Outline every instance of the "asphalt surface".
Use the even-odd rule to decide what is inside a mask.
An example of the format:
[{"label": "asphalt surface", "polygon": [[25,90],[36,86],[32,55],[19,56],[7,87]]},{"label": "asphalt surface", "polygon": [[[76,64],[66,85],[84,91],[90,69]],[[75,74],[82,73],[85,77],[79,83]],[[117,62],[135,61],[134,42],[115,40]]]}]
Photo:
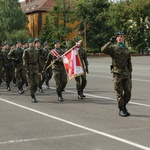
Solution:
[{"label": "asphalt surface", "polygon": [[131,114],[129,117],[120,117],[118,114],[118,109],[116,105],[115,94],[113,87],[113,80],[109,68],[111,61],[110,57],[89,57],[89,73],[87,76],[88,83],[85,92],[86,98],[82,100],[78,100],[75,85],[74,79],[68,82],[66,89],[63,93],[64,102],[58,102],[55,90],[55,84],[53,79],[50,81],[51,89],[46,89],[45,85],[43,85],[44,93],[42,94],[37,91],[36,96],[38,100],[37,104],[32,103],[30,98],[29,91],[25,90],[25,94],[19,95],[16,88],[11,83],[11,91],[8,92],[4,83],[0,86],[0,150],[142,150],[150,150],[150,65],[150,56],[143,56],[141,57],[132,57],[133,67],[133,82],[132,97],[130,102],[127,107]]}]

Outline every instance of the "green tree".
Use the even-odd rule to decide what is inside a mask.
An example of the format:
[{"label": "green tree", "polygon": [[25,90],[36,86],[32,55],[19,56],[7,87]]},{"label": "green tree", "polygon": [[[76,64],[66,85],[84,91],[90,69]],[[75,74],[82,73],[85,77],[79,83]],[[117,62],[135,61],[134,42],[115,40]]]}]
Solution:
[{"label": "green tree", "polygon": [[131,44],[133,48],[134,46],[138,51],[138,53],[144,53],[144,49],[150,41],[150,8],[150,1],[148,0],[131,0],[131,1],[128,6],[129,8],[130,17],[132,24],[129,29],[130,30],[127,30],[130,35],[130,37],[132,36],[132,38],[127,38],[130,42],[130,46]]},{"label": "green tree", "polygon": [[111,32],[112,27],[107,26],[106,22],[108,18],[107,11],[109,7],[110,3],[109,4],[108,0],[84,0],[76,1],[74,0],[74,6],[75,10],[76,18],[80,23],[78,29],[79,27],[79,33],[81,33],[81,35],[87,42],[87,46],[96,49],[94,48],[100,49],[100,48],[108,38]]},{"label": "green tree", "polygon": [[52,41],[52,32],[50,23],[49,18],[47,15],[45,18],[45,22],[41,30],[40,35],[39,37],[42,44],[46,41],[49,43],[53,42]]},{"label": "green tree", "polygon": [[7,32],[11,33],[15,30],[17,30],[24,29],[26,25],[27,21],[27,19],[25,15],[20,8],[20,2],[19,4],[18,0],[0,0],[0,28],[1,36],[0,34],[2,41],[5,37],[5,33]]},{"label": "green tree", "polygon": [[50,15],[49,20],[51,27],[51,35],[50,35],[52,40],[57,39],[61,40],[62,41],[66,40],[68,33],[69,35],[72,31],[72,28],[67,25],[70,21],[71,23],[71,17],[70,17],[72,13],[70,10],[70,2],[65,0],[54,0],[54,7],[49,11]]},{"label": "green tree", "polygon": [[14,29],[14,31],[10,33],[8,32],[6,32],[6,36],[5,34],[7,40],[10,44],[16,42],[18,40],[22,41],[20,42],[27,41],[29,39],[29,35],[27,30],[19,30],[15,31]]},{"label": "green tree", "polygon": [[120,30],[124,31],[126,35],[126,39],[129,45],[134,49],[135,49],[140,53],[144,53],[144,49],[148,44],[150,40],[150,30],[149,32],[150,26],[150,1],[148,0],[131,0],[127,2],[120,2],[110,5],[109,12],[109,16],[108,25],[113,27],[114,31],[118,31]]}]

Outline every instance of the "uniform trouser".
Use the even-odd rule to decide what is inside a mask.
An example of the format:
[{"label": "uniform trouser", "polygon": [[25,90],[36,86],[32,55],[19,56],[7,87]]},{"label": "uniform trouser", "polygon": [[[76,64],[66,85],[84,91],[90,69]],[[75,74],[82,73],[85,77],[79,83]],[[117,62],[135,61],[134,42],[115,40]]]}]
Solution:
[{"label": "uniform trouser", "polygon": [[85,71],[84,74],[80,76],[76,77],[75,78],[76,84],[76,88],[78,92],[83,92],[83,91],[87,84],[86,73]]},{"label": "uniform trouser", "polygon": [[[39,88],[42,88],[42,86],[46,78],[45,77],[45,72],[43,73],[39,76]],[[42,72],[43,68],[44,67],[40,67],[39,70],[40,74]]]},{"label": "uniform trouser", "polygon": [[16,71],[14,65],[12,68],[12,80],[15,85],[16,83],[16,79],[17,81],[16,76],[16,72],[15,74]]},{"label": "uniform trouser", "polygon": [[67,81],[67,75],[65,71],[66,70],[62,71],[53,70],[53,76],[56,83],[56,91],[58,96],[60,96],[62,92],[62,90],[66,87]]},{"label": "uniform trouser", "polygon": [[114,88],[116,91],[116,96],[118,108],[121,108],[126,106],[126,104],[130,101],[131,95],[132,85],[131,76],[129,75],[127,76],[116,74],[113,75],[114,79]]},{"label": "uniform trouser", "polygon": [[2,83],[3,75],[2,66],[0,66],[0,85]]},{"label": "uniform trouser", "polygon": [[46,84],[47,85],[48,85],[50,80],[52,77],[52,69],[50,68],[46,70],[44,76],[45,74]]},{"label": "uniform trouser", "polygon": [[12,81],[13,67],[11,66],[5,66],[4,69],[4,81],[8,84],[6,85],[10,84],[11,80]]},{"label": "uniform trouser", "polygon": [[37,72],[33,72],[35,73],[28,73],[30,74],[25,76],[27,76],[27,80],[29,89],[31,95],[34,95],[37,90],[37,89],[39,85],[39,73]]},{"label": "uniform trouser", "polygon": [[19,91],[21,88],[22,90],[23,85],[26,83],[26,77],[25,70],[22,66],[21,68],[15,68],[15,77],[17,81]]}]

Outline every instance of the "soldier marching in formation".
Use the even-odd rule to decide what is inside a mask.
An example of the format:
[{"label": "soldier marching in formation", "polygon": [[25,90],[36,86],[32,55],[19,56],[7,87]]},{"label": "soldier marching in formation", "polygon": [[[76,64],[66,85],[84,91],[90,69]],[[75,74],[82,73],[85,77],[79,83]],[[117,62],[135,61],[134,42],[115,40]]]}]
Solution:
[{"label": "soldier marching in formation", "polygon": [[54,49],[49,52],[46,63],[45,62],[45,66],[44,68],[48,67],[52,62],[52,72],[56,85],[56,90],[58,97],[58,101],[62,101],[64,100],[62,94],[62,92],[66,86],[67,82],[67,76],[66,72],[62,59],[60,58],[59,57],[64,54],[64,51],[60,49],[60,41],[58,40],[57,39],[54,43]]},{"label": "soldier marching in formation", "polygon": [[8,58],[14,61],[15,73],[16,81],[17,79],[18,93],[20,94],[24,93],[23,86],[25,84],[26,80],[25,74],[25,70],[23,66],[23,59],[22,61],[23,49],[21,47],[21,43],[18,39],[18,41],[16,41],[16,48],[12,50],[8,53]]},{"label": "soldier marching in formation", "polygon": [[[18,91],[19,95],[24,93],[23,86],[26,81],[29,88],[30,93],[32,102],[36,104],[37,100],[35,94],[38,87],[40,93],[44,93],[43,92],[42,86],[45,81],[47,89],[50,89],[49,82],[53,74],[56,85],[56,92],[58,97],[58,101],[64,101],[62,94],[67,83],[67,76],[65,68],[63,63],[63,59],[60,57],[66,52],[60,48],[60,41],[55,39],[54,45],[54,49],[49,50],[47,40],[44,44],[44,48],[42,49],[39,39],[29,38],[28,42],[24,41],[21,49],[21,42],[19,41],[16,42],[16,46],[12,45],[9,47],[8,43],[4,42],[0,50],[0,85],[4,81],[7,86],[7,90],[10,91],[10,82],[13,81],[13,63],[15,67],[15,77],[17,81]],[[117,103],[119,110],[119,115],[125,117],[130,115],[126,107],[127,103],[129,102],[131,97],[132,81],[132,66],[130,53],[124,42],[124,32],[118,32],[116,36],[111,38],[110,41],[101,48],[102,52],[103,52],[111,56],[112,60],[111,71],[113,73],[114,83],[114,88],[116,91],[116,95]],[[77,95],[78,93],[78,99],[82,99],[86,97],[83,92],[87,84],[86,73],[89,73],[88,68],[88,63],[86,50],[80,46],[78,53],[84,70],[84,74],[76,77],[75,76]],[[75,40],[76,44],[81,40],[77,37]],[[114,44],[115,40],[118,43]]]},{"label": "soldier marching in formation", "polygon": [[[52,66],[50,66],[43,74],[45,77],[46,88],[49,89],[50,89],[50,87],[49,82],[52,77]],[[44,48],[43,48],[45,56],[46,60],[47,59],[48,55],[51,50],[50,51],[49,47],[47,40],[44,44]]]},{"label": "soldier marching in formation", "polygon": [[[75,77],[76,85],[76,87],[78,95],[78,99],[84,99],[82,98],[86,97],[83,92],[83,91],[85,88],[87,84],[86,73],[89,73],[88,68],[89,63],[88,65],[88,63],[86,50],[82,47],[80,45],[79,51],[78,49],[79,56],[81,60],[82,65],[84,70],[84,74],[80,76]],[[75,39],[76,44],[78,44],[78,42],[82,39],[76,38]]]},{"label": "soldier marching in formation", "polygon": [[[49,82],[53,75],[56,85],[56,92],[58,97],[58,101],[62,101],[64,100],[62,94],[66,86],[67,82],[67,76],[65,68],[63,63],[63,59],[60,56],[64,54],[65,52],[64,50],[60,49],[60,41],[55,39],[54,44],[54,49],[49,49],[47,41],[44,44],[44,46],[42,50],[40,42],[38,38],[34,39],[33,38],[29,38],[28,42],[24,41],[22,44],[18,39],[15,44],[11,43],[10,50],[8,45],[5,41],[0,52],[0,69],[2,70],[0,76],[0,83],[1,83],[3,79],[6,83],[8,92],[10,89],[10,83],[12,80],[18,87],[18,91],[19,95],[24,93],[23,86],[26,82],[26,86],[30,89],[29,90],[33,104],[37,102],[35,95],[38,87],[40,93],[44,93],[43,92],[42,86],[45,81],[47,87],[45,88],[50,89]],[[82,93],[87,83],[86,77],[86,73],[88,73],[88,64],[86,52],[81,46],[79,50],[79,55],[81,59],[82,64],[84,68],[84,75],[75,78],[76,82],[76,86],[78,94],[78,98],[81,99],[86,96]],[[77,42],[81,39],[76,39],[76,43]],[[12,79],[16,79],[17,83],[15,82]],[[13,78],[13,74],[16,76]]]},{"label": "soldier marching in formation", "polygon": [[6,87],[8,91],[11,91],[10,84],[11,80],[12,82],[13,67],[13,62],[10,60],[9,60],[7,56],[10,50],[9,51],[9,46],[7,42],[5,41],[3,45],[2,46],[2,52],[1,50],[2,54],[3,64],[3,70],[4,68],[3,73],[3,78],[5,82],[7,87]]},{"label": "soldier marching in formation", "polygon": [[35,39],[31,38],[28,40],[29,46],[28,48],[24,50],[23,57],[22,56],[23,60],[23,66],[25,67],[27,79],[28,84],[30,92],[31,98],[32,98],[32,102],[35,103],[37,102],[37,100],[35,96],[35,94],[39,85],[39,52],[36,48],[35,50],[34,44],[34,40]]}]

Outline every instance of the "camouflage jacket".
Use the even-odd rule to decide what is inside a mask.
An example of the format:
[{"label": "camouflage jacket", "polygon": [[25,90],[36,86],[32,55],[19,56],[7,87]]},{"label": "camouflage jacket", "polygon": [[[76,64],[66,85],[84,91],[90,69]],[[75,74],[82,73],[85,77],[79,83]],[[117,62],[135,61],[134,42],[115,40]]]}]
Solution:
[{"label": "camouflage jacket", "polygon": [[9,52],[8,54],[8,58],[14,60],[14,64],[16,68],[24,67],[23,66],[23,62],[22,57],[23,53],[23,49],[19,48],[18,48],[16,49],[15,49]]},{"label": "camouflage jacket", "polygon": [[23,58],[22,56],[23,60],[23,66],[27,68],[30,72],[35,73],[33,72],[38,72],[39,68],[39,51],[37,50],[33,47],[28,47],[30,48],[25,49],[23,53]]},{"label": "camouflage jacket", "polygon": [[112,60],[112,62],[111,69],[112,73],[122,74],[126,75],[130,75],[132,71],[132,65],[130,53],[127,47],[122,48],[117,44],[113,44],[110,42],[108,42],[108,43],[104,45],[101,49],[102,52],[111,56]]},{"label": "camouflage jacket", "polygon": [[84,68],[88,67],[89,63],[88,63],[86,50],[81,47],[80,48],[78,51],[78,53],[80,57],[82,64]]},{"label": "camouflage jacket", "polygon": [[0,48],[0,67],[4,66],[3,65],[3,61],[2,50]]},{"label": "camouflage jacket", "polygon": [[43,68],[45,64],[46,58],[44,50],[41,48],[34,48],[36,49],[34,50],[39,52],[39,67],[43,69]]},{"label": "camouflage jacket", "polygon": [[4,49],[0,52],[2,52],[3,64],[5,67],[13,67],[13,63],[12,60],[8,59],[8,53],[11,51],[8,49]]},{"label": "camouflage jacket", "polygon": [[[51,50],[48,55],[47,60],[45,63],[46,63],[45,66],[46,67],[50,65],[52,62],[52,68],[53,70],[64,71],[65,70],[62,58],[57,59],[57,58],[52,52],[52,50]],[[64,54],[64,51],[60,49],[54,49],[60,56]]]},{"label": "camouflage jacket", "polygon": [[44,52],[46,59],[48,55],[51,50],[47,48],[43,48],[43,49]]}]

